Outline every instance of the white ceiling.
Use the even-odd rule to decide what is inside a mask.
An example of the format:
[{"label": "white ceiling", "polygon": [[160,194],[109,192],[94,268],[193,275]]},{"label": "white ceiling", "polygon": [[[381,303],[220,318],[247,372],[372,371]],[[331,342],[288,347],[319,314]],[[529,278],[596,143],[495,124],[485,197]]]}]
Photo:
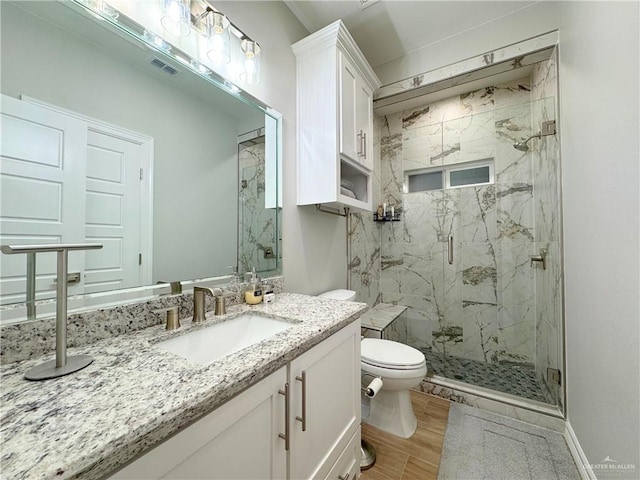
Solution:
[{"label": "white ceiling", "polygon": [[307,29],[312,33],[339,19],[343,21],[372,67],[378,66],[401,57],[412,51],[439,41],[529,6],[535,1],[477,1],[383,0],[368,0],[369,7],[362,8],[360,0],[284,0],[287,6]]}]

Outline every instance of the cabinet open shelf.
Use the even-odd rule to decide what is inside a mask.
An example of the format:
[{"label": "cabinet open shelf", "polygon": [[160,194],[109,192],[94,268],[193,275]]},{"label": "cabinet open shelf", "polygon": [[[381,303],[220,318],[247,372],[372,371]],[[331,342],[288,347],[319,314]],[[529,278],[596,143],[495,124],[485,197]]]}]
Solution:
[{"label": "cabinet open shelf", "polygon": [[368,204],[370,203],[370,173],[362,171],[362,170],[352,165],[347,161],[341,158],[340,165],[340,179],[341,195],[352,198],[352,194],[358,201]]}]

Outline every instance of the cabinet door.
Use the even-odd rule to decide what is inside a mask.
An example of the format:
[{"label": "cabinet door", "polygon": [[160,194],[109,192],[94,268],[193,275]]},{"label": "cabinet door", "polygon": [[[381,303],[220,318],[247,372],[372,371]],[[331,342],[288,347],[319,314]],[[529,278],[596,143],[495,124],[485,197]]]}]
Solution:
[{"label": "cabinet door", "polygon": [[355,94],[356,126],[355,131],[358,146],[357,150],[359,155],[357,160],[369,169],[373,170],[373,97],[372,92],[362,79],[358,78]]},{"label": "cabinet door", "polygon": [[340,144],[339,154],[355,161],[359,161],[359,144],[356,137],[356,92],[358,75],[355,69],[342,52],[338,52],[340,70],[339,97],[339,112],[340,126],[339,130]]},{"label": "cabinet door", "polygon": [[361,435],[360,428],[358,428],[348,445],[340,457],[331,469],[329,473],[325,478],[327,480],[354,480],[358,477],[360,472],[361,440]]},{"label": "cabinet door", "polygon": [[287,367],[283,367],[244,392],[169,439],[110,477],[114,479],[249,479],[286,479],[286,464],[287,458],[284,441],[278,435],[284,432],[284,417],[285,401],[279,390],[284,388]]},{"label": "cabinet door", "polygon": [[325,478],[349,443],[360,424],[360,337],[359,322],[354,322],[304,354],[291,362],[290,375],[290,382],[292,386],[291,425],[290,478],[298,480]]}]

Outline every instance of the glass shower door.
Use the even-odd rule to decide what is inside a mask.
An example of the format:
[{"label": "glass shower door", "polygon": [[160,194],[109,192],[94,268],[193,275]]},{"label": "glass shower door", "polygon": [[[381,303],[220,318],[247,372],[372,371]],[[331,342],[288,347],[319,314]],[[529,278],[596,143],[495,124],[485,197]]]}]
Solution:
[{"label": "glass shower door", "polygon": [[[444,376],[446,345],[443,339],[447,334],[444,323],[445,316],[443,268],[444,256],[443,246],[449,234],[447,223],[449,207],[445,197],[442,167],[444,159],[442,122],[433,122],[434,110],[425,109],[404,117],[402,126],[401,167],[395,176],[403,179],[402,204],[402,214],[403,238],[383,238],[383,262],[386,256],[396,260],[398,267],[392,266],[382,271],[383,301],[392,301],[407,306],[408,336],[407,343],[425,354],[429,371]],[[398,275],[396,281],[399,286],[398,295],[391,295],[386,280],[391,274]]]},{"label": "glass shower door", "polygon": [[[557,238],[557,215],[550,211],[559,205],[557,174],[553,174],[556,155],[555,137],[543,137],[526,152],[514,148],[514,143],[539,132],[539,115],[552,116],[553,108],[544,100],[474,114],[442,123],[444,188],[440,207],[434,212],[441,227],[439,242],[442,247],[442,291],[437,301],[442,306],[443,318],[439,318],[439,328],[433,332],[433,344],[444,360],[443,376],[482,387],[546,403],[557,403],[559,388],[550,385],[548,372],[558,368],[558,341],[559,298],[553,299],[561,289],[559,272],[541,270],[538,263],[530,264],[530,257],[545,247],[558,260],[560,248],[550,239]],[[562,264],[555,260],[553,269]]]},{"label": "glass shower door", "polygon": [[[546,251],[544,267],[540,262],[533,262],[536,294],[536,307],[535,340],[536,355],[535,364],[536,376],[542,387],[548,402],[562,406],[564,402],[563,393],[563,320],[562,301],[563,303],[561,224],[561,193],[560,148],[557,135],[546,135],[531,141],[532,173],[534,181],[534,219],[535,223],[534,242],[532,256]],[[532,103],[532,124],[536,134],[541,129],[544,122],[556,120],[556,108],[555,97],[541,98]]]},{"label": "glass shower door", "polygon": [[445,313],[441,340],[445,354],[445,377],[485,387],[485,373],[481,367],[490,362],[495,335],[497,308],[495,233],[496,216],[494,176],[495,160],[494,110],[487,111],[443,122],[443,143],[446,154],[443,165],[445,181],[443,218],[442,222],[445,226],[441,243],[443,250],[443,301]]}]

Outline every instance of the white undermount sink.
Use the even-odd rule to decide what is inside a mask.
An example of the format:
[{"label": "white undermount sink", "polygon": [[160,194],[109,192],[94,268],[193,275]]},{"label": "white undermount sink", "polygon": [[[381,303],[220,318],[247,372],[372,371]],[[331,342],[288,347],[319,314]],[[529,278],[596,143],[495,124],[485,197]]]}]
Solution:
[{"label": "white undermount sink", "polygon": [[175,354],[189,361],[202,365],[208,365],[223,357],[260,342],[292,327],[295,323],[249,313],[229,320],[157,343],[156,346],[162,350]]}]

